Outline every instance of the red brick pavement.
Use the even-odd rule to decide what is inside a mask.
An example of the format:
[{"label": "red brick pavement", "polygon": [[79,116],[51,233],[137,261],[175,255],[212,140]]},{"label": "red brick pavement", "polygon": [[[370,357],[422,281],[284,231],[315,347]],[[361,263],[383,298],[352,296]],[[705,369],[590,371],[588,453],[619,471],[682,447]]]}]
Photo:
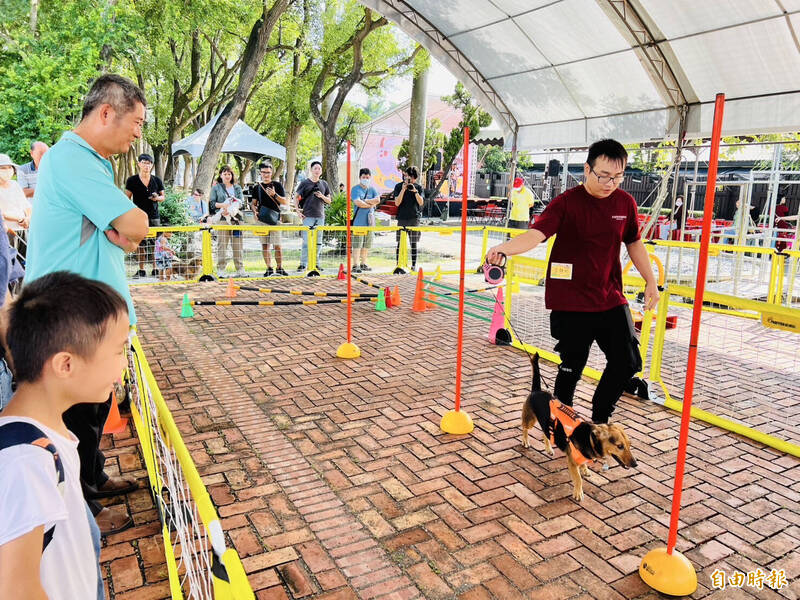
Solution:
[{"label": "red brick pavement", "polygon": [[[452,406],[456,313],[440,309],[419,315],[410,311],[412,279],[382,276],[381,281],[401,284],[404,306],[379,314],[366,305],[354,305],[354,337],[364,356],[355,362],[335,359],[335,348],[343,341],[344,307],[197,307],[194,319],[177,318],[184,290],[198,298],[222,298],[224,285],[138,287],[134,293],[144,345],[160,386],[222,518],[223,527],[242,559],[258,598],[535,598],[658,598],[636,574],[642,555],[666,540],[679,416],[660,407],[623,398],[614,416],[627,427],[640,467],[596,472],[586,486],[583,504],[574,503],[563,457],[547,458],[538,439],[527,451],[519,442],[519,408],[529,388],[530,366],[526,357],[511,349],[491,346],[485,341],[486,323],[466,319],[463,405],[477,423],[472,436],[449,436],[439,432],[439,417]],[[679,544],[698,569],[700,586],[693,598],[797,598],[800,530],[800,462],[702,423],[692,423]],[[122,499],[133,513],[137,527],[107,539],[102,558],[110,597],[144,599],[169,597],[157,516],[145,490]],[[769,589],[711,590],[710,575],[715,569],[748,571],[785,568],[790,585],[778,593]],[[126,433],[106,441],[110,469],[145,477],[133,437]],[[581,383],[577,405],[585,415],[592,385]],[[342,283],[326,280],[316,288],[339,289]],[[304,279],[291,287],[315,285]]]}]

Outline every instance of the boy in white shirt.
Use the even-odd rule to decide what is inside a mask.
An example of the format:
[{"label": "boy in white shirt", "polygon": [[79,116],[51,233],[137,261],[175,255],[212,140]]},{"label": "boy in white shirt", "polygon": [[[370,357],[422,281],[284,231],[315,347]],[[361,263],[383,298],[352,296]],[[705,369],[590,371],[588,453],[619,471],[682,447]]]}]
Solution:
[{"label": "boy in white shirt", "polygon": [[75,403],[105,402],[126,365],[129,323],[125,300],[107,284],[62,271],[48,274],[25,286],[9,310],[6,338],[18,386],[15,394],[0,416],[0,590],[0,598],[67,600],[97,599],[100,587],[97,559],[92,544],[87,507],[81,488],[77,438],[65,427],[61,414]]}]

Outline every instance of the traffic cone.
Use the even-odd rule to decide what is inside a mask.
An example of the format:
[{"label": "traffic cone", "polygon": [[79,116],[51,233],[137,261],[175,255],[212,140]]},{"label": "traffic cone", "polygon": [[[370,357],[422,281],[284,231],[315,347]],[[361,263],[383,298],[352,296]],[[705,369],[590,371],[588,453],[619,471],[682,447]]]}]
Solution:
[{"label": "traffic cone", "polygon": [[441,266],[442,265],[437,265],[437,267],[434,273],[433,280],[438,282],[442,279]]},{"label": "traffic cone", "polygon": [[434,293],[430,285],[426,287],[425,304],[427,310],[433,310],[436,306],[434,303],[438,297]]},{"label": "traffic cone", "polygon": [[237,294],[237,289],[232,278],[229,278],[227,287],[225,297],[229,299],[235,298]]},{"label": "traffic cone", "polygon": [[384,295],[383,289],[379,289],[378,294],[377,302],[375,308],[376,311],[386,311],[387,309],[386,303]]},{"label": "traffic cone", "polygon": [[491,343],[497,345],[511,345],[511,336],[509,331],[504,328],[505,322],[503,304],[503,295],[502,288],[498,288],[496,300],[488,338]]},{"label": "traffic cone", "polygon": [[386,287],[384,293],[385,303],[387,308],[392,308],[393,306],[391,293],[391,289],[390,287]]},{"label": "traffic cone", "polygon": [[115,391],[112,391],[111,404],[108,416],[103,428],[103,434],[113,434],[122,432],[127,427],[128,419],[122,419],[120,415]]},{"label": "traffic cone", "polygon": [[416,286],[414,301],[412,307],[412,312],[424,312],[426,309],[424,298],[423,281],[423,271],[421,268],[418,272],[418,276],[417,287]]},{"label": "traffic cone", "polygon": [[399,307],[402,303],[399,291],[399,287],[395,286],[393,292],[392,290],[391,301],[393,306],[395,306]]},{"label": "traffic cone", "polygon": [[185,293],[183,298],[181,311],[180,318],[190,318],[194,316],[194,312],[190,301],[187,293]]},{"label": "traffic cone", "polygon": [[340,265],[337,277],[338,280],[345,280],[346,278],[344,270],[344,266],[341,262]]}]

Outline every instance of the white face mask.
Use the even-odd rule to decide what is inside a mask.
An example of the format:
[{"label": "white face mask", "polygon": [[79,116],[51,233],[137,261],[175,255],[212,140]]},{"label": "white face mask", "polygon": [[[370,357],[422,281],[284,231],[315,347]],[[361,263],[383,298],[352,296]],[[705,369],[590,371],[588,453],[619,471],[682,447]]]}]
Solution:
[{"label": "white face mask", "polygon": [[365,187],[367,187],[368,186],[370,182],[370,178],[361,178],[360,181],[361,185]]},{"label": "white face mask", "polygon": [[683,203],[682,200],[678,199],[677,201],[676,199],[676,206],[678,207],[682,206]]}]

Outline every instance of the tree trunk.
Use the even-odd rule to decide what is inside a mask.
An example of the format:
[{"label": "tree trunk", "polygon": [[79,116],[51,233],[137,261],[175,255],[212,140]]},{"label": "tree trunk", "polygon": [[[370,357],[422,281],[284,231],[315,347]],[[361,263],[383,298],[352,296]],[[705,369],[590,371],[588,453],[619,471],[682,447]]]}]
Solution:
[{"label": "tree trunk", "polygon": [[253,27],[242,57],[242,64],[237,88],[231,101],[227,103],[209,135],[196,177],[195,185],[209,195],[216,166],[225,140],[235,124],[242,114],[253,83],[267,51],[269,38],[279,18],[286,10],[290,0],[275,0],[272,8],[268,8],[265,0],[263,14]]},{"label": "tree trunk", "polygon": [[38,22],[39,0],[30,0],[30,17],[29,24],[31,35],[38,38],[37,30],[38,26]]},{"label": "tree trunk", "polygon": [[415,75],[413,82],[410,112],[409,143],[409,165],[417,166],[420,171],[423,186],[425,188],[424,157],[427,105],[427,82],[428,68]]},{"label": "tree trunk", "polygon": [[288,127],[287,132],[285,145],[286,149],[286,172],[285,191],[291,196],[294,190],[294,185],[297,167],[297,152],[300,134],[302,130],[302,124],[293,121]]},{"label": "tree trunk", "polygon": [[322,136],[322,159],[324,178],[329,185],[332,193],[338,191],[338,155],[337,151],[338,143],[335,130],[335,120],[329,120],[321,130]]}]

